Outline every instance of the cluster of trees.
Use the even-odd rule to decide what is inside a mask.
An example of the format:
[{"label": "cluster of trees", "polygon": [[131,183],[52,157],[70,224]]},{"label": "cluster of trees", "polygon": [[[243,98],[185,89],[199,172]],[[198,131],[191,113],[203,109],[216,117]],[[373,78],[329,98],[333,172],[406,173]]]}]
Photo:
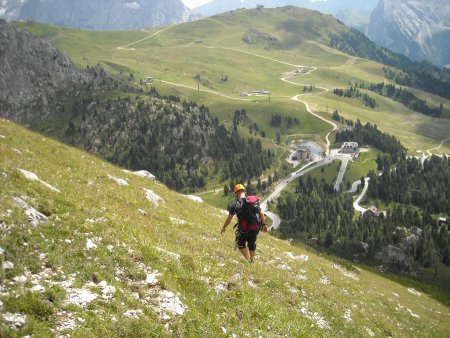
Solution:
[{"label": "cluster of trees", "polygon": [[[225,180],[236,177],[254,178],[259,177],[264,170],[269,168],[274,158],[272,152],[263,150],[260,140],[241,138],[235,129],[228,131],[217,119],[212,117],[207,107],[184,101],[180,103],[177,97],[162,97],[152,88],[149,96],[140,95],[101,101],[93,96],[74,101],[77,108],[68,120],[64,139],[74,145],[79,146],[117,164],[133,170],[149,170],[168,186],[177,190],[191,190],[204,187],[209,176],[218,176]],[[241,111],[236,116],[239,121],[246,113]]]},{"label": "cluster of trees", "polygon": [[395,168],[391,170],[385,170],[380,177],[372,172],[369,174],[370,180],[368,191],[368,196],[373,199],[379,199],[389,203],[395,202],[407,205],[414,205],[418,207],[426,213],[437,213],[450,214],[450,159],[446,158],[440,158],[435,156],[425,160],[422,164],[420,160],[413,158],[404,159],[398,162]]},{"label": "cluster of trees", "polygon": [[[278,198],[278,211],[283,221],[280,227],[281,235],[286,238],[293,238],[310,243],[312,239],[316,245],[325,247],[335,253],[344,257],[352,259],[356,256],[370,263],[381,250],[391,244],[401,248],[410,264],[406,266],[403,261],[402,269],[413,269],[419,266],[428,267],[439,261],[450,266],[450,257],[448,231],[446,225],[440,225],[427,214],[422,215],[411,207],[405,207],[397,206],[379,217],[361,216],[357,219],[353,218],[352,197],[348,194],[336,192],[331,185],[322,180],[319,182],[308,175],[306,179],[300,178],[295,194],[287,194]],[[406,238],[412,233],[418,234],[414,241]]]},{"label": "cluster of trees", "polygon": [[340,142],[353,141],[359,144],[370,144],[383,152],[390,157],[392,163],[396,163],[400,158],[404,158],[406,154],[406,150],[400,142],[395,137],[380,131],[376,126],[369,123],[362,125],[359,119],[357,121],[352,129],[347,129],[336,133],[336,142]]},{"label": "cluster of trees", "polygon": [[343,124],[345,124],[352,127],[354,126],[354,124],[352,120],[346,119],[342,116],[340,115],[338,110],[334,110],[332,115],[332,119]]},{"label": "cluster of trees", "polygon": [[394,81],[399,85],[401,85],[416,88],[438,95],[445,98],[450,99],[450,70],[447,68],[439,68],[426,61],[413,63],[409,68],[402,68],[402,70],[398,70],[387,67],[384,68],[385,74],[387,78]]},{"label": "cluster of trees", "polygon": [[245,109],[240,109],[242,110],[235,110],[233,118],[233,128],[236,130],[240,123],[245,122],[248,118]]},{"label": "cluster of trees", "polygon": [[278,173],[279,172],[275,171],[273,176],[269,175],[267,181],[263,181],[259,177],[255,186],[252,182],[251,179],[247,179],[241,178],[233,180],[230,180],[229,184],[225,184],[223,189],[225,197],[234,193],[234,188],[235,184],[240,183],[244,183],[246,188],[247,195],[255,195],[265,193],[270,186],[280,178]]},{"label": "cluster of trees", "polygon": [[402,54],[396,53],[386,48],[378,46],[369,39],[361,32],[351,27],[348,31],[340,34],[329,34],[330,41],[329,45],[333,48],[338,49],[352,55],[367,58],[402,70],[400,71],[390,68],[385,70],[386,75],[389,79],[394,80],[397,84],[416,88],[450,99],[450,70],[444,67],[442,68],[435,66],[428,61],[412,62],[409,58]]},{"label": "cluster of trees", "polygon": [[415,111],[431,116],[436,117],[441,117],[443,109],[443,104],[441,103],[439,108],[432,108],[427,105],[426,99],[421,99],[419,98],[409,91],[405,89],[399,88],[392,84],[386,84],[383,82],[376,84],[371,84],[368,89],[381,95],[385,96],[394,100],[400,102],[409,108]]},{"label": "cluster of trees", "polygon": [[372,109],[376,107],[377,104],[375,99],[371,97],[366,93],[361,93],[359,89],[355,86],[351,85],[348,89],[344,90],[343,89],[335,88],[332,93],[340,97],[357,98],[361,98],[365,106],[368,106],[372,108]]},{"label": "cluster of trees", "polygon": [[295,117],[294,118],[290,116],[285,116],[284,118],[278,113],[274,113],[271,118],[270,125],[273,127],[280,127],[282,124],[283,120],[284,120],[286,124],[286,128],[288,129],[295,125],[299,125],[300,123],[299,119]]},{"label": "cluster of trees", "polygon": [[232,130],[231,134],[221,125],[217,130],[215,136],[216,140],[210,144],[210,153],[212,158],[220,162],[222,172],[221,179],[223,181],[230,179],[241,178],[245,180],[260,176],[264,170],[268,169],[273,162],[275,157],[274,152],[267,150],[263,150],[262,145],[260,140],[256,140],[252,138],[247,139],[241,138],[236,130]]}]

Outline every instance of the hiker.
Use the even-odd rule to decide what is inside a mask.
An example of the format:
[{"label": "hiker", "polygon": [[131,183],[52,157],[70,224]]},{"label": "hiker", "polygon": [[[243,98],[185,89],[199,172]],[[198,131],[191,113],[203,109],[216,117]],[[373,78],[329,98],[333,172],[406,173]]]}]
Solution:
[{"label": "hiker", "polygon": [[261,209],[259,203],[259,199],[255,196],[246,196],[245,187],[241,184],[237,184],[234,189],[236,197],[236,202],[229,209],[229,213],[221,230],[222,236],[230,223],[234,215],[237,215],[238,221],[236,233],[236,244],[239,249],[246,260],[253,262],[256,252],[256,244],[257,236],[261,228],[265,232],[267,232],[267,227],[264,214]]}]

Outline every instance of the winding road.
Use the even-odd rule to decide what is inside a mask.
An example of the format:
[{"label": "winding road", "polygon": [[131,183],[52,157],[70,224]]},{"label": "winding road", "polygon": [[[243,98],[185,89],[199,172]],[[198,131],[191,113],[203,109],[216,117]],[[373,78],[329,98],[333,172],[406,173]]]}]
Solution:
[{"label": "winding road", "polygon": [[[289,99],[304,104],[308,113],[331,125],[333,129],[325,136],[326,144],[325,156],[307,164],[291,174],[274,188],[275,189],[261,204],[263,210],[272,221],[272,225],[271,230],[276,229],[280,226],[281,220],[279,216],[267,210],[269,203],[277,198],[285,187],[292,181],[300,177],[317,168],[332,163],[334,159],[342,162],[334,188],[339,191],[349,160],[347,157],[338,155],[330,155],[330,144],[329,135],[338,129],[337,124],[319,115],[311,110],[308,103],[303,99],[299,98],[329,92],[328,88],[315,86],[322,92],[299,94]],[[310,74],[319,68],[294,64],[273,58],[247,51],[229,47],[198,46],[196,43],[188,43],[183,47],[188,48],[192,46],[199,48],[220,49],[229,50],[278,63],[297,68],[311,69],[308,72],[302,73],[289,72],[282,75],[280,80],[296,86],[310,86],[307,84],[302,84],[288,80],[296,75],[304,76]],[[210,90],[167,81],[161,79],[160,82],[175,86],[208,93],[233,100],[246,101],[254,101],[252,99],[237,97],[224,94]],[[169,26],[154,33],[144,38],[116,48],[123,50],[135,50],[135,48],[129,48],[129,47],[149,39],[174,26]],[[368,188],[369,178],[365,178],[365,182],[364,189],[354,202],[354,210],[364,212],[367,210],[359,205],[366,193]],[[431,151],[438,149],[450,138],[441,141],[438,147],[427,150],[428,157],[432,155]],[[357,192],[358,181],[353,183],[352,189],[347,192]],[[355,60],[351,56],[349,60]],[[286,97],[279,97],[282,98],[290,98]]]}]

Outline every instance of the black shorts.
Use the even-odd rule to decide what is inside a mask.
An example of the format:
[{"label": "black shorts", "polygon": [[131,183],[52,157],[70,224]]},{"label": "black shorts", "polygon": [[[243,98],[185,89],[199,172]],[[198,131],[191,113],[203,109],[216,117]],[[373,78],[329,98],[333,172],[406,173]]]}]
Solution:
[{"label": "black shorts", "polygon": [[241,249],[246,247],[247,242],[247,246],[250,251],[255,251],[256,249],[256,244],[257,236],[259,232],[258,230],[252,230],[242,231],[236,230],[236,242],[237,246]]}]

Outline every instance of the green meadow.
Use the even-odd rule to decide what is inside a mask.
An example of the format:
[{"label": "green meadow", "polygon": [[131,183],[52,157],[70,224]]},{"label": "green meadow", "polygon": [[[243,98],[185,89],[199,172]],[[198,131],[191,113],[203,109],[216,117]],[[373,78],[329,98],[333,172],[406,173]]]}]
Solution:
[{"label": "green meadow", "polygon": [[[2,232],[0,239],[3,260],[11,267],[2,271],[0,336],[8,337],[69,335],[75,337],[124,336],[193,337],[252,336],[275,337],[286,335],[298,337],[389,336],[448,336],[448,295],[432,286],[393,276],[318,253],[300,244],[294,245],[265,234],[259,236],[257,262],[248,264],[234,248],[234,232],[231,228],[221,237],[220,232],[225,216],[217,209],[170,190],[158,182],[132,174],[81,151],[59,143],[4,120],[0,120],[0,208]],[[46,216],[33,226],[27,213],[31,208]],[[9,314],[20,315],[24,322],[14,330],[7,320]],[[36,174],[39,180],[28,180],[20,169]],[[16,202],[19,197],[27,207]]]},{"label": "green meadow", "polygon": [[[28,22],[23,22],[18,25],[52,41],[54,45],[64,50],[82,67],[99,63],[113,72],[132,73],[137,80],[151,76],[155,78],[153,86],[163,94],[180,96],[184,100],[191,100],[209,107],[211,113],[226,123],[230,123],[235,109],[245,109],[253,122],[266,132],[268,138],[274,139],[277,130],[269,126],[271,114],[279,113],[283,116],[294,116],[303,121],[299,127],[280,131],[283,137],[295,134],[317,134],[323,138],[330,126],[308,114],[303,104],[290,101],[291,97],[301,94],[316,112],[331,112],[336,109],[346,118],[377,124],[379,128],[396,136],[412,153],[437,147],[442,140],[450,137],[450,101],[414,89],[416,95],[426,98],[433,105],[444,104],[443,118],[434,119],[410,110],[401,104],[371,93],[378,103],[375,109],[366,108],[360,100],[339,98],[331,93],[325,93],[325,89],[346,88],[352,82],[376,83],[384,81],[383,65],[364,59],[352,57],[327,47],[327,37],[330,32],[340,32],[346,29],[329,16],[301,10],[275,10],[252,11],[240,10],[188,23],[163,28],[137,31],[105,32],[80,31]],[[271,95],[241,97],[240,92],[261,89],[270,91]],[[303,67],[307,72],[289,78],[290,83],[280,80],[284,73],[290,72]],[[250,43],[243,40],[245,36],[253,37],[254,32],[263,33],[274,40],[254,38]],[[449,146],[444,144],[435,153],[450,152]],[[302,92],[305,85],[314,87],[313,92]],[[269,41],[277,41],[275,46]]]}]

